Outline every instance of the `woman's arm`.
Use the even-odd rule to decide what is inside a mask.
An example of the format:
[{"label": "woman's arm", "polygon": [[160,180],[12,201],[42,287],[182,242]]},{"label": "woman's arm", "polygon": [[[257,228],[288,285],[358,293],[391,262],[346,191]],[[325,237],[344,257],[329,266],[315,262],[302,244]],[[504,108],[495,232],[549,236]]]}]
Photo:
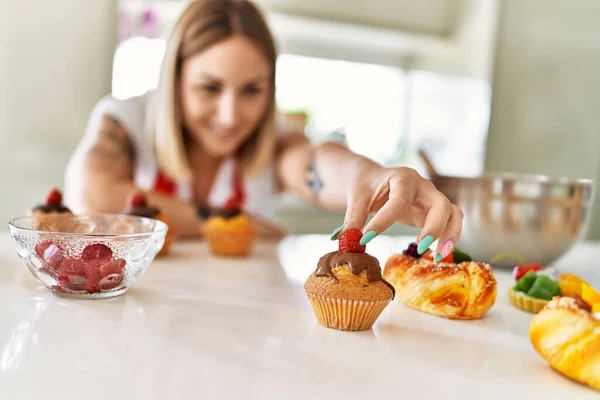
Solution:
[{"label": "woman's arm", "polygon": [[[340,144],[326,143],[314,148],[303,134],[285,135],[280,141],[277,160],[277,176],[283,188],[294,192],[312,204],[334,211],[345,211],[344,224],[336,230],[335,237],[341,230],[353,228],[362,230],[364,234],[361,244],[365,244],[395,223],[422,227],[416,243],[424,242],[420,249],[428,248],[435,239],[439,241],[435,254],[439,260],[453,249],[460,236],[462,228],[462,211],[454,205],[428,181],[411,168],[385,168],[370,160],[354,153]],[[369,215],[374,213],[373,218],[367,223]]]},{"label": "woman's arm", "polygon": [[[136,189],[133,180],[133,165],[135,154],[129,135],[119,122],[106,115],[99,124],[98,133],[93,141],[80,144],[74,154],[67,168],[65,179],[65,195],[66,203],[77,213],[87,212],[119,213],[126,207],[126,200],[132,190]],[[197,215],[196,207],[191,203],[150,192],[147,193],[149,203],[159,207],[165,214],[176,232],[181,236],[197,236],[201,234],[201,222]]]},{"label": "woman's arm", "polygon": [[328,210],[341,212],[345,210],[347,205],[347,194],[355,174],[355,170],[359,164],[378,166],[365,158],[357,155],[338,143],[329,142],[314,148],[305,135],[298,133],[283,136],[278,144],[277,159],[277,177],[281,187],[285,190],[289,190],[295,193],[308,203]]},{"label": "woman's arm", "polygon": [[[65,202],[76,212],[94,212],[119,213],[125,208],[127,197],[136,188],[133,182],[133,164],[135,153],[129,135],[119,122],[109,116],[105,116],[99,126],[97,134],[92,142],[83,142],[74,153],[66,171],[65,184]],[[181,237],[201,236],[203,221],[198,216],[198,208],[195,204],[147,191],[148,202],[164,211],[173,229]],[[279,239],[284,236],[284,232],[272,224],[257,216],[249,216],[258,234],[264,238]]]}]

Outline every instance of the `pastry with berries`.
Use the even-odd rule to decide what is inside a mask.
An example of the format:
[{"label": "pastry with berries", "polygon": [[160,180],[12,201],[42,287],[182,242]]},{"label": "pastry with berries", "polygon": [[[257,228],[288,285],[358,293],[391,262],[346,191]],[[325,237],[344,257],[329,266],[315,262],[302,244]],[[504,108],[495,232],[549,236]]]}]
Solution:
[{"label": "pastry with berries", "polygon": [[157,255],[158,256],[165,255],[169,253],[172,244],[175,238],[176,234],[163,212],[158,208],[149,204],[146,196],[143,192],[137,191],[133,191],[129,197],[125,209],[123,210],[123,214],[134,216],[149,218],[155,219],[165,223],[168,227],[168,229],[163,246]]},{"label": "pastry with berries", "polygon": [[535,314],[539,312],[550,303],[554,297],[563,297],[580,298],[582,295],[582,287],[588,283],[576,275],[561,273],[555,269],[550,267],[545,267],[536,263],[528,264],[524,262],[520,265],[516,266],[513,270],[513,277],[515,284],[509,288],[508,297],[511,304],[515,307],[527,312]]},{"label": "pastry with berries", "polygon": [[395,288],[398,294],[397,298],[406,306],[427,313],[448,319],[469,320],[481,318],[495,303],[497,296],[497,282],[490,266],[486,263],[474,262],[468,254],[456,249],[440,262],[434,263],[432,258],[427,255],[429,250],[422,254],[417,253],[417,243],[413,243],[400,254],[396,254],[389,258],[385,266],[383,275]]},{"label": "pastry with berries", "polygon": [[63,204],[63,199],[61,191],[54,187],[48,194],[43,204],[40,204],[34,207],[30,210],[30,214],[34,222],[34,229],[52,231],[56,231],[56,223],[60,221],[62,217],[73,215],[70,209]]},{"label": "pastry with berries", "polygon": [[339,237],[338,251],[331,252],[321,257],[315,270],[308,278],[304,285],[305,291],[319,324],[326,327],[346,331],[360,331],[370,329],[386,307],[393,299],[395,295],[395,288],[383,278],[381,268],[378,260],[366,252],[366,246],[360,244],[362,232],[356,229],[343,230]]},{"label": "pastry with berries", "polygon": [[242,257],[248,256],[253,247],[257,234],[253,226],[251,219],[243,211],[242,207],[245,201],[245,194],[241,180],[236,179],[234,185],[234,191],[222,208],[218,208],[200,207],[198,212],[200,216],[204,221],[202,232],[208,243],[212,253],[219,256]]}]

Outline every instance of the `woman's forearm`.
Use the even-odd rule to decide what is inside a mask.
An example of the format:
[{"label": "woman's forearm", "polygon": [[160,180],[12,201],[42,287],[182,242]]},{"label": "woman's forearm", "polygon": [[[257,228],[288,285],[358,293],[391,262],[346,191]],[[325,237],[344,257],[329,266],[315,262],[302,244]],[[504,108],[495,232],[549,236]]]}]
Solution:
[{"label": "woman's forearm", "polygon": [[278,164],[278,174],[285,188],[294,192],[311,204],[333,211],[342,211],[346,208],[349,192],[358,173],[365,173],[364,179],[368,179],[368,171],[381,168],[378,164],[351,151],[341,144],[330,142],[314,147],[304,137],[288,138]]},{"label": "woman's forearm", "polygon": [[[86,180],[90,182],[95,182],[91,185],[81,185],[67,190],[66,198],[73,210],[78,213],[92,212],[97,213],[120,213],[125,209],[128,196],[137,188],[132,182],[117,182],[96,178]],[[196,207],[191,203],[165,196],[150,191],[146,193],[149,204],[160,209],[165,215],[172,229],[181,237],[191,237],[201,235],[202,221],[197,215]]]},{"label": "woman's forearm", "polygon": [[[138,190],[132,182],[115,182],[103,177],[94,177],[90,176],[85,179],[70,179],[71,185],[66,186],[65,197],[68,205],[77,213],[120,213],[125,209],[127,198],[134,190]],[[202,235],[203,220],[198,217],[197,206],[193,203],[161,195],[150,191],[145,193],[149,204],[158,208],[165,214],[171,227],[179,237],[197,237]],[[258,216],[249,215],[259,236],[267,239],[280,240],[286,233],[277,226]],[[93,184],[84,184],[80,182],[93,182]]]},{"label": "woman's forearm", "polygon": [[439,262],[453,250],[461,235],[463,215],[462,211],[454,204],[428,180],[420,176],[413,168],[386,168],[337,144],[329,143],[313,148],[303,135],[292,135],[281,139],[277,162],[278,179],[283,188],[291,190],[312,203],[328,209],[344,211],[343,224],[334,230],[332,238],[338,238],[339,233],[348,229],[356,229],[361,231],[360,240],[355,245],[364,246],[395,223],[399,223],[410,226],[422,227],[416,240],[420,255],[437,240],[438,244],[434,250],[434,262]]}]

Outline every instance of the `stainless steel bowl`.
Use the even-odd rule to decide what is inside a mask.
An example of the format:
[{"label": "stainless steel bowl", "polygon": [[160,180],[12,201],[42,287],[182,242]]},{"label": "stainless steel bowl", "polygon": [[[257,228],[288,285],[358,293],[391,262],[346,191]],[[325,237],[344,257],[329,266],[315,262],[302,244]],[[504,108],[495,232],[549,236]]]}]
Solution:
[{"label": "stainless steel bowl", "polygon": [[[438,189],[463,210],[464,216],[463,230],[458,246],[470,254],[475,260],[487,262],[495,266],[504,267],[512,267],[518,264],[517,257],[507,256],[514,253],[529,262],[537,262],[547,266],[567,252],[575,243],[586,235],[596,188],[592,180],[552,179],[542,176],[511,174],[501,174],[470,178],[450,177],[436,174],[430,178]],[[497,256],[507,254],[505,258]]]}]

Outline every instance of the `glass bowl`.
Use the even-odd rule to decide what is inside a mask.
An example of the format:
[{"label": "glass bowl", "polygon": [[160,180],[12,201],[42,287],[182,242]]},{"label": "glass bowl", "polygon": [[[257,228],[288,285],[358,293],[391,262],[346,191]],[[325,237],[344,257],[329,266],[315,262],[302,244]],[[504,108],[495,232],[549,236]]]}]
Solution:
[{"label": "glass bowl", "polygon": [[163,246],[168,226],[164,223],[154,219],[117,214],[63,215],[50,214],[45,216],[34,216],[22,217],[11,220],[8,225],[10,233],[17,252],[34,276],[52,293],[61,297],[80,298],[103,298],[114,297],[125,293],[130,285],[144,273]]}]

